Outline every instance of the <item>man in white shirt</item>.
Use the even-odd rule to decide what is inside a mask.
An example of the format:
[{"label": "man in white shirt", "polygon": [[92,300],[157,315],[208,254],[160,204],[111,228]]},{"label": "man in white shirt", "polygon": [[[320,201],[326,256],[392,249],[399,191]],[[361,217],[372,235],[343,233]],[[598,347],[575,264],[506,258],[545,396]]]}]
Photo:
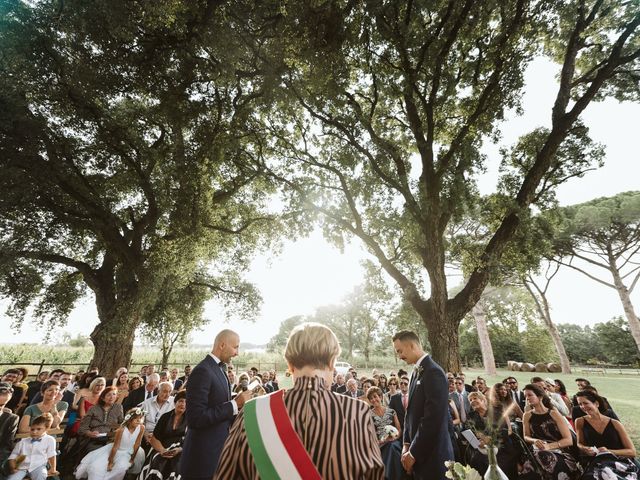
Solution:
[{"label": "man in white shirt", "polygon": [[161,416],[165,413],[174,409],[174,400],[170,395],[173,389],[173,388],[170,382],[161,382],[158,387],[158,395],[146,400],[142,404],[142,409],[146,412],[145,419],[145,437],[149,437],[153,433],[156,424]]},{"label": "man in white shirt", "polygon": [[28,475],[31,480],[45,480],[49,476],[54,476],[58,474],[56,470],[56,440],[51,436],[46,434],[47,426],[51,416],[48,418],[43,415],[34,419],[30,427],[30,437],[22,439],[14,448],[9,458],[9,466],[10,474],[6,480],[21,480]]}]

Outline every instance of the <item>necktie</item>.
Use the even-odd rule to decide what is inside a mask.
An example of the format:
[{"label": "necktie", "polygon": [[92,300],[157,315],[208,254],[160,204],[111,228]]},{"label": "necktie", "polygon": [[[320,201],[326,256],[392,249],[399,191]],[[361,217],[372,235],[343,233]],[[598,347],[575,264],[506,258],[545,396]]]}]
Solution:
[{"label": "necktie", "polygon": [[148,399],[152,398],[153,394],[153,391],[148,391],[147,389],[146,393],[146,397],[144,398]]},{"label": "necktie", "polygon": [[462,393],[458,393],[459,398],[460,410],[460,419],[463,424],[466,420],[466,413],[465,409],[464,400]]},{"label": "necktie", "polygon": [[227,375],[227,364],[223,362],[219,362],[219,364],[218,364],[222,371],[228,386],[229,390],[229,396],[230,394],[230,389],[231,387],[229,379]]},{"label": "necktie", "polygon": [[402,394],[402,403],[403,407],[406,411],[407,408],[408,402],[408,394]]}]

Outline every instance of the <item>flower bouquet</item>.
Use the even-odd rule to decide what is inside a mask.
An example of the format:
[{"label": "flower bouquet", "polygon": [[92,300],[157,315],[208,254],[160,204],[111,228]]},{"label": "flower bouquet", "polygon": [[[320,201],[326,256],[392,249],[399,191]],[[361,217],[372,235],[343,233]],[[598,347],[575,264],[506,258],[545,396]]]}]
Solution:
[{"label": "flower bouquet", "polygon": [[398,431],[395,427],[391,425],[390,425],[385,426],[383,430],[384,434],[380,436],[380,441],[384,441],[389,440],[389,439],[394,440],[399,436],[399,432]]}]

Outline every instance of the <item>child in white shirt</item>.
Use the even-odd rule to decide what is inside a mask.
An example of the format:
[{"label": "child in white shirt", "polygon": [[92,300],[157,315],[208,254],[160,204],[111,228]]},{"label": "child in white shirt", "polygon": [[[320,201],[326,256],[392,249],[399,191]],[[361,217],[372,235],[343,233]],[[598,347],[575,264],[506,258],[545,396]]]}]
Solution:
[{"label": "child in white shirt", "polygon": [[55,438],[47,434],[47,430],[51,423],[51,417],[48,413],[34,419],[30,427],[30,437],[22,439],[14,448],[8,460],[10,474],[6,480],[21,480],[28,474],[31,480],[45,480],[49,476],[54,476],[58,475],[56,468],[56,443]]}]

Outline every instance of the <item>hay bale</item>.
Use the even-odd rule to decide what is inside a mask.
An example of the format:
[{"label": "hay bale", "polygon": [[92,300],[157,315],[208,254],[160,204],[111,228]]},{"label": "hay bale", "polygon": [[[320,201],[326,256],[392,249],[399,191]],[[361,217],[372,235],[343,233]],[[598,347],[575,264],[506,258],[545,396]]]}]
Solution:
[{"label": "hay bale", "polygon": [[560,373],[562,370],[560,365],[556,363],[549,363],[548,362],[547,367],[548,372],[555,373]]},{"label": "hay bale", "polygon": [[520,371],[525,372],[530,372],[534,371],[534,367],[535,368],[533,364],[527,362],[523,362],[521,366]]},{"label": "hay bale", "polygon": [[514,362],[513,367],[513,371],[521,371],[522,367],[522,362]]},{"label": "hay bale", "polygon": [[535,373],[536,372],[547,372],[547,364],[542,362],[537,362],[534,366]]},{"label": "hay bale", "polygon": [[515,362],[510,360],[510,361],[507,362],[507,370],[512,371],[513,369],[514,364]]}]

